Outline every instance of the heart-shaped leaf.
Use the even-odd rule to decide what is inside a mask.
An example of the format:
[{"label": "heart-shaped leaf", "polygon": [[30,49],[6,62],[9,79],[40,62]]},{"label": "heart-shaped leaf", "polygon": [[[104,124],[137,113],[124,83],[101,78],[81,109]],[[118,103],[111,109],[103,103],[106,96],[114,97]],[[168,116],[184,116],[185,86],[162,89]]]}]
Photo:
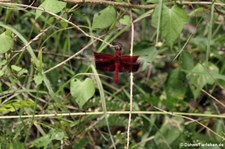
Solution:
[{"label": "heart-shaped leaf", "polygon": [[200,94],[200,89],[201,89],[207,84],[213,84],[215,81],[214,75],[219,73],[219,71],[218,67],[213,64],[210,63],[208,66],[206,64],[202,64],[198,63],[199,64],[196,64],[194,68],[190,70],[188,74],[187,75],[187,79],[188,79],[190,83],[190,87],[195,98]]},{"label": "heart-shaped leaf", "polygon": [[118,21],[122,24],[127,26],[130,25],[131,21],[130,23],[130,17],[128,15],[124,15],[126,16],[122,16],[124,17],[122,18]]},{"label": "heart-shaped leaf", "polygon": [[12,48],[13,44],[13,40],[10,36],[5,33],[7,32],[5,32],[1,34],[0,37],[0,46],[1,44],[0,49],[0,54],[6,53],[6,52]]},{"label": "heart-shaped leaf", "polygon": [[[66,7],[66,3],[61,1],[55,0],[46,0],[37,8],[41,8],[47,11],[49,11],[53,13],[57,13],[61,11]],[[36,15],[35,17],[36,19],[41,15],[43,11],[39,10],[36,11]]]},{"label": "heart-shaped leaf", "polygon": [[170,145],[172,144],[180,137],[184,130],[184,127],[183,122],[184,124],[184,119],[179,117],[176,117],[172,118],[166,117],[164,122],[160,129],[156,132],[155,137],[156,141],[155,142],[157,146],[157,147],[164,148],[165,145]]},{"label": "heart-shaped leaf", "polygon": [[94,29],[103,29],[108,27],[113,24],[116,19],[116,11],[114,7],[110,6],[107,7],[94,15],[92,27]]},{"label": "heart-shaped leaf", "polygon": [[47,147],[52,141],[57,140],[63,140],[63,139],[65,136],[64,132],[59,130],[51,129],[49,133],[44,135],[44,136],[41,137],[36,139],[32,142],[32,147],[43,148],[47,148]]},{"label": "heart-shaped leaf", "polygon": [[158,54],[158,52],[156,48],[154,47],[147,47],[149,48],[139,49],[141,50],[136,50],[134,53],[134,55],[137,55],[141,57],[142,69],[146,69],[149,65],[149,63],[152,63],[155,59]]},{"label": "heart-shaped leaf", "polygon": [[41,84],[42,83],[44,78],[43,79],[43,75],[39,74],[34,76],[34,81],[37,86]]},{"label": "heart-shaped leaf", "polygon": [[81,81],[77,79],[73,79],[70,83],[70,90],[71,94],[75,99],[75,100],[81,109],[85,103],[94,95],[95,91],[95,87],[93,81],[89,78],[88,78],[83,81]]},{"label": "heart-shaped leaf", "polygon": [[[168,6],[163,5],[161,13],[160,28],[161,35],[165,38],[166,41],[169,46],[172,46],[182,30],[184,26],[188,21],[188,17],[186,13],[183,9],[176,5],[175,5],[171,8],[166,7]],[[159,17],[158,16],[160,11],[160,7],[158,5],[153,12],[152,21],[152,25],[155,27],[157,27]]]}]

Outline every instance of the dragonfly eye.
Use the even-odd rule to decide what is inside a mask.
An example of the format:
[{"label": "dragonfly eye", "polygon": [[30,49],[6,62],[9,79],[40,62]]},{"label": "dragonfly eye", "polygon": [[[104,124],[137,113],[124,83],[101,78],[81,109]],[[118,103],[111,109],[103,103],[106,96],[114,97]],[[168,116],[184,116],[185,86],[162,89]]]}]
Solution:
[{"label": "dragonfly eye", "polygon": [[114,47],[116,51],[121,51],[122,49],[122,44],[118,42],[113,42]]},{"label": "dragonfly eye", "polygon": [[116,46],[115,49],[117,51],[122,51],[122,48],[120,46]]}]

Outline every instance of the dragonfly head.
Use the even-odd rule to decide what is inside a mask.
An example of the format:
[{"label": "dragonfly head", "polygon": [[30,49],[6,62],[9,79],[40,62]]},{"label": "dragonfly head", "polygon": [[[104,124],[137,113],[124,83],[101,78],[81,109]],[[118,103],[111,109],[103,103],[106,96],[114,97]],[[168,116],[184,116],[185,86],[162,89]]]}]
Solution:
[{"label": "dragonfly head", "polygon": [[114,47],[116,51],[122,51],[122,44],[118,42],[113,42],[113,46],[114,44],[113,48]]}]

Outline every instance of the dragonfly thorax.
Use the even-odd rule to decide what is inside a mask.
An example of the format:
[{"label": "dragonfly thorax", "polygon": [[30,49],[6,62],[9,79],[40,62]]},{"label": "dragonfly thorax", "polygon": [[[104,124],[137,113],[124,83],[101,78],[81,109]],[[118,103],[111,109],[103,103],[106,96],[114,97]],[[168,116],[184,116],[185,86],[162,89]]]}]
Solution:
[{"label": "dragonfly thorax", "polygon": [[119,63],[120,62],[121,52],[122,51],[117,50],[114,54],[114,59],[116,63]]}]

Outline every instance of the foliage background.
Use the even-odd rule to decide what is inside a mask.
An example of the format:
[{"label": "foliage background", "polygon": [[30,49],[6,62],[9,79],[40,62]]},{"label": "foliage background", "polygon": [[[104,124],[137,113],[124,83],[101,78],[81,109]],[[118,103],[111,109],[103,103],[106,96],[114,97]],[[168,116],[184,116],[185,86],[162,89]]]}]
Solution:
[{"label": "foliage background", "polygon": [[[185,144],[214,144],[221,145],[213,148],[222,148],[224,137],[224,111],[225,98],[224,94],[225,66],[224,56],[225,26],[225,0],[205,1],[140,0],[126,1],[76,1],[76,3],[56,0],[26,1],[21,1],[11,2],[0,2],[0,89],[0,111],[1,115],[0,144],[1,148],[97,148],[183,148]],[[133,55],[139,55],[142,66],[134,75],[134,80],[130,79],[128,74],[122,72],[119,76],[119,83],[116,87],[112,82],[112,73],[96,71],[94,66],[93,51],[108,53],[114,52],[110,46],[113,41],[117,41],[123,44],[124,54],[129,55],[133,50]],[[129,113],[133,110],[131,119]],[[205,146],[195,148],[205,148]]]}]

